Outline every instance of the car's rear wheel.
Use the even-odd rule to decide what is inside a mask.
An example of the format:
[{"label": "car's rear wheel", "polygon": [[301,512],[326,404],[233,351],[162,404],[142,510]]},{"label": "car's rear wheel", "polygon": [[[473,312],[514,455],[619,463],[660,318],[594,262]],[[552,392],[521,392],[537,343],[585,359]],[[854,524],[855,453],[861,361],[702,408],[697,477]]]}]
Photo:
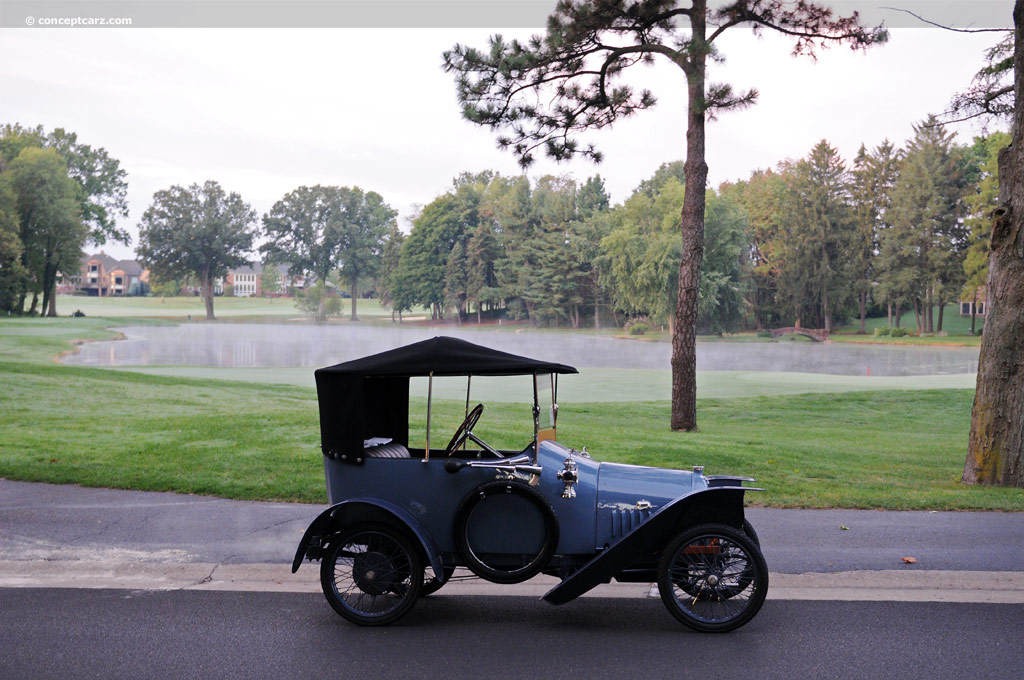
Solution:
[{"label": "car's rear wheel", "polygon": [[321,562],[321,583],[326,599],[339,615],[356,624],[369,626],[389,624],[409,612],[419,596],[423,578],[423,567],[417,552],[407,538],[393,528],[381,525],[364,525],[341,532],[334,539]]},{"label": "car's rear wheel", "polygon": [[727,525],[706,524],[681,532],[664,550],[658,571],[658,584],[662,600],[670,613],[687,626],[703,632],[726,632],[744,625],[755,616],[763,604],[768,586],[768,570],[760,551],[747,535]]}]

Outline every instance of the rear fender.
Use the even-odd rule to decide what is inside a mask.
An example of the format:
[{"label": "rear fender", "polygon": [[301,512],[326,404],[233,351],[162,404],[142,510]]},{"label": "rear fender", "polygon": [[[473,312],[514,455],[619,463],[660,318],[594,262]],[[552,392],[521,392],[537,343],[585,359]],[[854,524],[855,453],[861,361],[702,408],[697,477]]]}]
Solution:
[{"label": "rear fender", "polygon": [[612,577],[639,561],[660,551],[668,541],[685,529],[705,523],[727,524],[742,531],[744,517],[743,492],[757,489],[739,486],[715,486],[680,497],[663,506],[635,530],[616,541],[543,596],[544,601],[554,604],[563,604],[583,594],[599,584],[609,582]]},{"label": "rear fender", "polygon": [[439,551],[430,535],[423,527],[421,523],[406,510],[386,500],[375,498],[357,498],[344,501],[332,506],[320,514],[309,526],[301,539],[292,564],[292,573],[296,572],[309,551],[313,541],[317,540],[316,546],[325,537],[343,530],[348,527],[363,523],[377,523],[394,527],[418,541],[424,552],[436,578],[444,582],[445,578]]}]

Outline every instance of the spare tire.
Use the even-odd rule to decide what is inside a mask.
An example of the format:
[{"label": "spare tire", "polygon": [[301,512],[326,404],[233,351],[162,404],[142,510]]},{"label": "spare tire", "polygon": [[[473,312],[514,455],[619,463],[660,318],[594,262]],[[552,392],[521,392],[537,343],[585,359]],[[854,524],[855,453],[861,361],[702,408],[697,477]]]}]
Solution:
[{"label": "spare tire", "polygon": [[455,514],[454,531],[455,542],[460,555],[468,568],[476,575],[491,582],[507,584],[525,581],[538,574],[548,564],[557,547],[559,536],[558,522],[549,503],[541,494],[524,482],[513,480],[498,480],[481,485],[464,498]]}]

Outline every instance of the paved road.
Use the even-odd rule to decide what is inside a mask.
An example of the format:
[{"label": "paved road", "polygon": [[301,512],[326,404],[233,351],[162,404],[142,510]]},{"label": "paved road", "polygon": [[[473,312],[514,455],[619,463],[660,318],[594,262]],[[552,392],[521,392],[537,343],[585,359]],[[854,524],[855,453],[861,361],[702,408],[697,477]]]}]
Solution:
[{"label": "paved road", "polygon": [[[69,485],[33,484],[0,480],[0,560],[85,560],[238,564],[249,563],[290,563],[303,530],[325,506],[295,504],[241,502],[201,496],[85,488]],[[1024,571],[1024,513],[889,512],[846,510],[788,510],[753,508],[747,514],[758,530],[771,572],[789,573],[879,570]],[[903,556],[915,557],[916,565],[902,564]]]},{"label": "paved road", "polygon": [[657,600],[584,599],[559,607],[517,597],[434,597],[421,601],[409,616],[390,628],[358,628],[341,620],[318,595],[273,593],[132,592],[121,590],[0,589],[0,677],[10,680],[45,678],[268,678],[272,677],[421,678],[589,678],[725,678],[936,679],[1007,679],[1024,667],[1024,607],[1013,605],[770,601],[750,624],[728,635],[704,635],[690,632],[668,615]]}]

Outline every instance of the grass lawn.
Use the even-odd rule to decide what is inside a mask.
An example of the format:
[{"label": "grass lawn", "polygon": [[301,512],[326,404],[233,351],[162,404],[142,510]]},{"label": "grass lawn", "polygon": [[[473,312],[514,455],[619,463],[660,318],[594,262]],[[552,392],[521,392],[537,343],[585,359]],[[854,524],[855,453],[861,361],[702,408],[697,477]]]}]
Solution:
[{"label": "grass lawn", "polygon": [[[824,374],[766,371],[697,371],[697,390],[699,398],[729,398],[751,396],[862,391],[939,389],[974,389],[977,376],[970,374],[915,376],[847,376]],[[562,376],[559,381],[559,401],[565,403],[594,402],[626,402],[668,400],[671,393],[671,374],[669,370],[605,368],[585,368],[578,375]],[[314,387],[313,368],[230,368],[191,366],[142,366],[117,369],[153,375],[239,381],[255,383]],[[514,376],[505,378],[474,377],[471,396],[473,400],[486,403],[516,401],[523,395],[532,393],[530,377]],[[465,398],[465,380],[452,378],[435,379],[434,394],[441,398]],[[426,379],[413,381],[411,387],[413,394],[426,397]]]},{"label": "grass lawn", "polygon": [[[308,387],[154,375],[59,365],[51,360],[75,338],[111,337],[103,319],[0,320],[0,476],[13,479],[207,494],[235,498],[325,502],[315,391]],[[704,464],[709,473],[739,473],[757,477],[768,492],[749,496],[750,502],[776,506],[1024,510],[1024,490],[964,487],[957,482],[964,460],[972,394],[970,389],[851,392],[700,399],[701,433],[671,433],[667,427],[669,408],[667,400],[620,402],[564,401],[560,413],[560,440],[579,449],[585,444],[597,459],[673,467]],[[520,404],[497,402],[489,404],[477,432],[497,446],[522,447],[530,437],[529,411]],[[464,401],[436,401],[436,441],[446,440],[460,418]],[[422,437],[425,401],[416,397],[411,418],[413,437]]]},{"label": "grass lawn", "polygon": [[[143,318],[152,317],[164,319],[183,320],[190,316],[194,319],[205,319],[205,307],[201,297],[96,297],[59,295],[57,299],[57,311],[63,316],[67,316],[80,309],[87,317],[130,317]],[[214,313],[218,319],[251,321],[257,319],[267,318],[279,322],[289,319],[304,320],[304,314],[296,307],[294,298],[222,297],[214,299]],[[382,308],[376,299],[365,300],[357,300],[357,313],[362,319],[390,318],[391,310]],[[344,299],[342,308],[343,314],[341,318],[333,321],[348,320],[351,300]]]},{"label": "grass lawn", "polygon": [[[942,338],[920,338],[948,341],[952,339],[958,342],[966,340],[978,340],[980,345],[980,336],[968,336],[971,325],[971,316],[960,317],[958,304],[945,305],[943,320],[943,330],[948,333],[948,337]],[[884,328],[889,326],[887,317],[866,318],[866,333],[870,335],[877,328]],[[911,331],[917,331],[916,317],[913,309],[902,314],[900,321],[900,326]],[[859,316],[845,326],[835,329],[837,334],[855,334],[860,330]],[[981,329],[984,324],[984,316],[978,316],[976,320],[976,331]],[[939,309],[936,305],[933,309],[933,322],[938,325]],[[911,338],[889,338],[890,341],[905,340]]]}]

